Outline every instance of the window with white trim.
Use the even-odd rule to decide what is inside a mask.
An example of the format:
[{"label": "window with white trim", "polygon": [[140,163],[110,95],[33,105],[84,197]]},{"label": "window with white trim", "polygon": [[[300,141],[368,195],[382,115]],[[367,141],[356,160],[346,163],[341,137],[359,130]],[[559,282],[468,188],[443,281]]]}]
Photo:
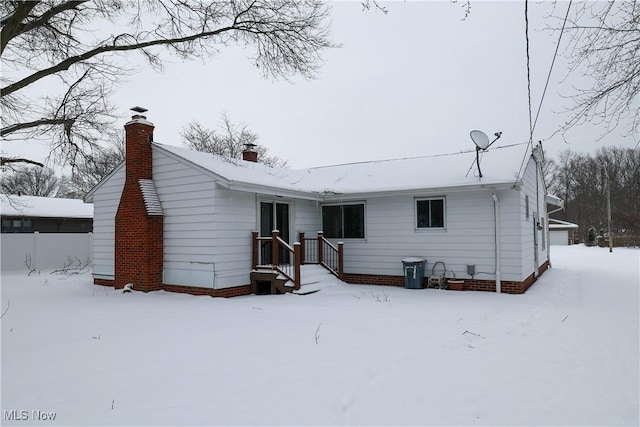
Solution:
[{"label": "window with white trim", "polygon": [[445,200],[442,196],[441,198],[416,199],[416,227],[419,229],[424,229],[445,228]]},{"label": "window with white trim", "polygon": [[364,203],[357,203],[355,204],[333,205],[322,205],[322,227],[325,237],[330,238],[365,238]]}]

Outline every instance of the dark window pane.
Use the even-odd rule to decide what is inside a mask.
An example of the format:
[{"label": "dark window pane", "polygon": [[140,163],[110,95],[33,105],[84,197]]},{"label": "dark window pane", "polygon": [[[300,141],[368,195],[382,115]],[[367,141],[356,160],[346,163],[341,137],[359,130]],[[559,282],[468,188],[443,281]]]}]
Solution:
[{"label": "dark window pane", "polygon": [[5,220],[2,220],[2,232],[9,233],[7,232],[12,232],[12,221],[7,219],[3,219]]},{"label": "dark window pane", "polygon": [[270,236],[274,226],[273,213],[273,203],[263,202],[261,204],[260,233],[260,235],[264,237]]},{"label": "dark window pane", "polygon": [[430,200],[431,204],[431,222],[430,227],[444,227],[444,200],[440,199]]},{"label": "dark window pane", "polygon": [[29,219],[24,219],[23,221],[22,228],[22,232],[28,233],[32,232],[32,221]]},{"label": "dark window pane", "polygon": [[323,230],[326,238],[342,238],[342,211],[340,206],[322,206],[322,220]]},{"label": "dark window pane", "polygon": [[364,238],[364,205],[346,205],[343,207],[344,221],[344,238]]},{"label": "dark window pane", "polygon": [[287,242],[289,242],[289,204],[276,203],[276,226],[280,233],[280,237]]},{"label": "dark window pane", "polygon": [[424,228],[429,227],[429,210],[430,200],[418,200],[417,203],[417,228]]}]

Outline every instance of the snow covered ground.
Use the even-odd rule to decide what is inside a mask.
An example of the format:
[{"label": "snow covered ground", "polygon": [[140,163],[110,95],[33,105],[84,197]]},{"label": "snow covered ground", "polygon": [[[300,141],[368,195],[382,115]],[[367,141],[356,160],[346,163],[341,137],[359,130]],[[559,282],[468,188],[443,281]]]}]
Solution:
[{"label": "snow covered ground", "polygon": [[639,425],[639,320],[640,250],[616,248],[612,254],[603,248],[552,247],[553,267],[524,295],[426,290],[343,284],[327,275],[318,285],[322,291],[309,295],[251,296],[226,299],[164,293],[124,293],[92,285],[90,275],[2,274],[2,289],[2,329],[2,425],[536,425]]}]

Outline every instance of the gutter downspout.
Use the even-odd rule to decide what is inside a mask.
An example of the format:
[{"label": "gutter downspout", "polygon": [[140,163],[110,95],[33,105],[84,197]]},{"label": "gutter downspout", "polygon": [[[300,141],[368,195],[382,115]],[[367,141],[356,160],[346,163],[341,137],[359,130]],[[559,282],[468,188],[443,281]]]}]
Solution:
[{"label": "gutter downspout", "polygon": [[501,260],[500,253],[501,249],[500,238],[500,226],[499,200],[494,189],[491,196],[494,202],[495,233],[495,259],[496,261],[495,266],[496,293],[501,293]]}]

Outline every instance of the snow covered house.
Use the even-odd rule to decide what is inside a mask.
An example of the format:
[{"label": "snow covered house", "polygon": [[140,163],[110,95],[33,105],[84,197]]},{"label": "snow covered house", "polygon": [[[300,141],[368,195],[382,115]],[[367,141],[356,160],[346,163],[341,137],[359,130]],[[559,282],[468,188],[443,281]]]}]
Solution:
[{"label": "snow covered house", "polygon": [[216,296],[231,296],[260,292],[269,268],[274,269],[280,278],[300,286],[300,264],[312,262],[323,264],[348,283],[404,285],[403,258],[412,257],[426,258],[425,283],[436,261],[445,263],[447,276],[464,280],[464,289],[523,293],[548,266],[548,234],[544,184],[537,156],[529,155],[521,168],[525,146],[489,149],[480,160],[484,176],[480,179],[475,168],[475,153],[355,163],[298,170],[270,167],[256,162],[256,152],[246,150],[244,160],[231,160],[153,141],[154,125],[141,115],[135,115],[126,125],[126,160],[85,196],[85,200],[94,203],[94,283],[119,288],[130,282],[139,290],[164,290]]},{"label": "snow covered house", "polygon": [[2,233],[31,233],[35,232],[50,233],[86,233],[92,231],[93,213],[93,206],[85,203],[81,200],[60,198],[30,196],[22,195],[0,195],[0,213],[2,224]]},{"label": "snow covered house", "polygon": [[2,227],[0,236],[0,264],[2,271],[35,270],[59,268],[65,265],[89,265],[93,244],[92,239],[93,205],[85,203],[82,200],[18,195],[0,195],[0,212]]}]

